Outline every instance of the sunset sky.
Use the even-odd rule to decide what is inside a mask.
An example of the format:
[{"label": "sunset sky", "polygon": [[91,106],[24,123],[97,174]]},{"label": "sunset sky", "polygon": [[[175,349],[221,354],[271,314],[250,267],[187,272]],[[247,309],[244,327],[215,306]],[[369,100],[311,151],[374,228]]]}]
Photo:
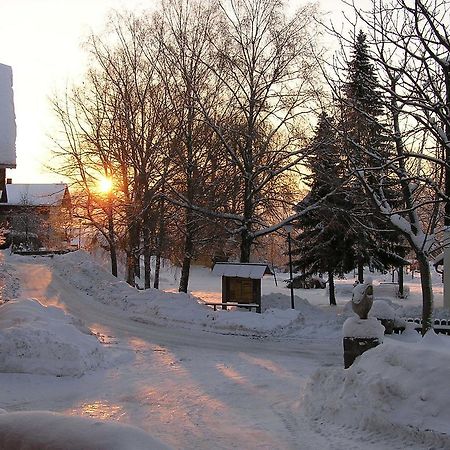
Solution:
[{"label": "sunset sky", "polygon": [[[51,143],[49,136],[54,128],[50,105],[48,98],[56,91],[62,91],[66,85],[77,79],[84,69],[84,57],[80,45],[91,29],[98,30],[104,22],[110,9],[138,9],[150,8],[156,4],[150,0],[0,0],[0,62],[13,67],[15,107],[17,128],[17,169],[8,171],[8,175],[17,183],[36,182],[57,182],[62,181],[61,177],[46,171],[43,165],[49,162]],[[339,0],[323,2],[324,8],[340,9]]]}]

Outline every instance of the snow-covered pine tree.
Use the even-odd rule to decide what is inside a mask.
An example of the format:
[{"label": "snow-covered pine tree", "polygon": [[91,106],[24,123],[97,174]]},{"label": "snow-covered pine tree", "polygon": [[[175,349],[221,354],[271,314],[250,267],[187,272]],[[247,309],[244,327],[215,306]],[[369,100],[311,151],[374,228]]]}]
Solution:
[{"label": "snow-covered pine tree", "polygon": [[358,180],[360,175],[370,169],[364,177],[365,183],[372,189],[377,190],[382,184],[385,194],[389,195],[389,200],[395,203],[398,196],[397,188],[389,188],[389,180],[383,166],[392,151],[392,144],[385,132],[385,127],[382,121],[384,115],[383,100],[375,68],[371,61],[365,33],[360,31],[356,38],[347,71],[347,80],[343,87],[341,101],[341,120],[340,127],[344,152],[346,156],[348,176],[355,174],[354,183],[349,183],[349,198],[352,204],[352,226],[355,234],[354,249],[358,271],[358,279],[360,283],[364,281],[363,268],[366,265],[381,271],[393,265],[398,266],[408,249],[398,231],[394,231],[392,225],[373,203]]},{"label": "snow-covered pine tree", "polygon": [[297,269],[301,269],[306,275],[316,273],[328,273],[329,297],[331,306],[336,304],[334,285],[334,276],[343,274],[354,268],[354,234],[349,226],[348,219],[349,215],[344,211],[350,207],[345,194],[341,187],[343,180],[343,162],[331,118],[326,113],[322,113],[319,118],[315,136],[312,142],[310,154],[307,160],[307,165],[311,172],[310,192],[297,207],[298,211],[322,200],[320,206],[304,215],[298,220],[296,226],[301,230],[295,240],[293,253],[296,257],[294,263]]}]

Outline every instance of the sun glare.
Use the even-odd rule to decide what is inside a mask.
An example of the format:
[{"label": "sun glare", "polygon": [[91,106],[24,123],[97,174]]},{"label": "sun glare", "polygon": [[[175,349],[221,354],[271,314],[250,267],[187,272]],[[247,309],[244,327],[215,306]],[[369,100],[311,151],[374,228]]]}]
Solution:
[{"label": "sun glare", "polygon": [[111,192],[113,186],[113,182],[111,178],[107,177],[101,177],[98,182],[98,189],[100,193],[107,194],[110,192]]}]

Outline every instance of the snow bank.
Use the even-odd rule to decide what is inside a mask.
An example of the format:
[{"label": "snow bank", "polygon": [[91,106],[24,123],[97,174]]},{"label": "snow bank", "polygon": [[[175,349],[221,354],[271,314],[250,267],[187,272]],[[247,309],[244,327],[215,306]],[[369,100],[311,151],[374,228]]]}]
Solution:
[{"label": "snow bank", "polygon": [[3,260],[0,264],[0,304],[8,301],[14,298],[17,298],[20,290],[19,280],[15,274],[15,269],[11,264],[5,263]]},{"label": "snow bank", "polygon": [[296,298],[296,310],[290,309],[290,296],[281,294],[274,294],[262,297],[263,313],[259,314],[245,310],[215,311],[211,308],[201,304],[201,300],[189,294],[166,292],[155,289],[137,290],[114,277],[94,262],[88,254],[80,250],[69,254],[56,256],[47,262],[52,265],[53,270],[58,273],[75,286],[96,300],[120,308],[135,320],[148,323],[156,323],[162,325],[195,328],[223,333],[251,335],[270,335],[299,334],[310,337],[312,333],[336,337],[340,336],[342,321],[336,320],[335,312],[326,313],[318,307],[310,305],[305,299]]},{"label": "snow bank", "polygon": [[381,343],[383,339],[385,329],[383,325],[375,318],[361,319],[358,317],[350,317],[344,322],[343,329],[343,337],[360,338],[377,338]]},{"label": "snow bank", "polygon": [[349,369],[319,369],[313,376],[305,390],[305,403],[307,414],[314,419],[327,420],[348,427],[356,427],[385,434],[391,432],[395,434],[402,432],[406,436],[422,439],[429,444],[450,448],[450,434],[449,430],[450,416],[450,392],[448,388],[448,375],[450,371],[450,337],[437,335],[432,330],[422,340],[415,331],[415,343],[403,342],[390,337],[381,345],[364,353]]},{"label": "snow bank", "polygon": [[375,300],[369,313],[369,317],[374,317],[379,319],[383,319],[394,320],[398,317],[396,311],[387,301],[381,300]]},{"label": "snow bank", "polygon": [[45,307],[36,300],[32,299],[20,299],[10,301],[0,306],[0,372],[13,372],[39,374],[47,374],[59,376],[80,376],[88,370],[97,368],[103,362],[103,351],[97,339],[86,330],[71,316],[64,313],[62,309],[53,307]]},{"label": "snow bank", "polygon": [[36,449],[59,450],[165,450],[169,448],[150,435],[137,427],[112,422],[100,421],[84,417],[76,417],[44,411],[34,411],[28,412],[0,413],[0,448],[7,449],[36,450]]}]

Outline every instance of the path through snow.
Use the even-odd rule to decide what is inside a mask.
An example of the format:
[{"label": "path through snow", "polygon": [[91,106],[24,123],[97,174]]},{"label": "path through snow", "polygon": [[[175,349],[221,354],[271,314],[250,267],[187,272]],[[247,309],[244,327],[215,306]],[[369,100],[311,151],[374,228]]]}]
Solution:
[{"label": "path through snow", "polygon": [[[113,420],[138,426],[170,446],[181,449],[325,449],[357,449],[372,450],[403,448],[402,442],[357,430],[319,422],[312,422],[304,417],[303,388],[311,375],[318,367],[342,365],[340,342],[323,340],[315,343],[299,340],[268,339],[223,335],[169,326],[165,327],[131,320],[120,309],[100,303],[59,276],[44,259],[15,258],[15,265],[24,297],[36,297],[42,304],[58,306],[84,321],[103,341],[109,356],[107,368],[88,373],[79,378],[21,374],[0,374],[0,382],[5,388],[0,394],[1,407],[7,410],[49,410]],[[426,447],[408,442],[409,449],[422,449]]]}]

